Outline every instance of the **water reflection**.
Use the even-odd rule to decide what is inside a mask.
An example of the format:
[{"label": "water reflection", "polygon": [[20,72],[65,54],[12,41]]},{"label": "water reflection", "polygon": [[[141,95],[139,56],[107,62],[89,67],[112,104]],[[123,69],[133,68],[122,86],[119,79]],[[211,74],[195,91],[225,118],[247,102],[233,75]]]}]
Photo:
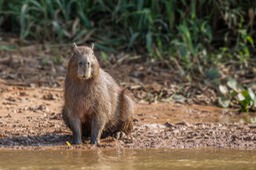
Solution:
[{"label": "water reflection", "polygon": [[256,165],[256,156],[255,151],[224,150],[205,149],[181,150],[175,150],[154,149],[146,150],[148,149],[141,150],[115,149],[108,150],[95,148],[97,149],[86,150],[88,151],[75,149],[77,150],[31,151],[0,151],[0,169],[96,169],[109,169],[113,170],[118,169],[125,169],[129,170],[138,169],[171,169],[175,170],[188,169],[230,169],[234,170],[239,169],[255,169]]}]

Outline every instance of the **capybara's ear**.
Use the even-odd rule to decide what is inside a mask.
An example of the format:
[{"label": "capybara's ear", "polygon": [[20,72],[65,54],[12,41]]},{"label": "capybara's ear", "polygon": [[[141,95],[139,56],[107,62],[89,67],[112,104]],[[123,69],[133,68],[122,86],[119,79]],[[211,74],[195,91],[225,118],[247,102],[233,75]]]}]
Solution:
[{"label": "capybara's ear", "polygon": [[94,50],[94,43],[91,44],[91,49]]},{"label": "capybara's ear", "polygon": [[78,48],[75,42],[74,41],[73,46],[74,50],[76,50]]},{"label": "capybara's ear", "polygon": [[73,44],[73,49],[75,54],[78,54],[78,48],[75,42]]}]

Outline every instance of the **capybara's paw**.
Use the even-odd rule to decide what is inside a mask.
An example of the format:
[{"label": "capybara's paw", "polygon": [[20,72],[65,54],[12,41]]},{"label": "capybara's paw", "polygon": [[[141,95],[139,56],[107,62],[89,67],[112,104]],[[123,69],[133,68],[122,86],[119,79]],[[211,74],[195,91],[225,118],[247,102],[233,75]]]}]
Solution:
[{"label": "capybara's paw", "polygon": [[92,140],[91,139],[90,144],[95,145],[99,145],[101,143],[97,140]]},{"label": "capybara's paw", "polygon": [[83,143],[82,140],[78,139],[73,139],[72,144],[77,145],[78,145]]}]

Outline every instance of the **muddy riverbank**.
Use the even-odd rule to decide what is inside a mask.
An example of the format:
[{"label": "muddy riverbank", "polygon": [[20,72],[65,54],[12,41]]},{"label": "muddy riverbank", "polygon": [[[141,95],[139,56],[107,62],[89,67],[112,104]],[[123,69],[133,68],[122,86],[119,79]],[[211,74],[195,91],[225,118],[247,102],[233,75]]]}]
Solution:
[{"label": "muddy riverbank", "polygon": [[[102,140],[101,147],[144,148],[188,148],[209,147],[226,148],[249,149],[256,149],[256,135],[255,114],[238,114],[238,109],[223,109],[213,106],[217,95],[215,91],[209,87],[194,83],[186,83],[178,74],[174,69],[162,67],[157,64],[129,64],[129,61],[123,61],[118,64],[114,64],[101,62],[101,64],[122,86],[127,88],[133,95],[138,104],[134,117],[134,129],[132,133],[132,139],[125,138],[118,140],[111,137]],[[41,54],[36,53],[36,47],[31,47],[32,49],[26,48],[16,52],[11,52],[1,51],[0,70],[0,149],[45,149],[49,148],[53,149],[64,148],[93,148],[89,143],[89,139],[84,139],[84,144],[80,146],[69,146],[71,139],[71,132],[63,123],[60,112],[63,104],[63,83],[66,72],[66,65],[70,51],[63,56],[61,64],[56,61],[53,54],[49,54],[45,51]],[[181,97],[182,93],[190,95]]]},{"label": "muddy riverbank", "polygon": [[[189,148],[208,147],[227,148],[256,149],[256,125],[242,122],[243,116],[238,116],[235,110],[227,110],[209,106],[192,105],[172,103],[164,103],[144,104],[140,103],[137,107],[136,113],[134,117],[134,122],[135,126],[132,135],[133,139],[128,138],[124,138],[120,140],[110,137],[103,139],[100,147],[147,148]],[[0,108],[0,148],[5,149],[35,149],[58,148],[70,148],[75,147],[88,149],[92,147],[89,143],[89,139],[84,139],[84,144],[80,146],[69,146],[67,142],[71,142],[71,133],[69,129],[64,126],[60,112],[63,101],[63,92],[61,88],[37,88],[10,86],[2,83],[0,87],[1,97],[0,101],[2,104]]]}]

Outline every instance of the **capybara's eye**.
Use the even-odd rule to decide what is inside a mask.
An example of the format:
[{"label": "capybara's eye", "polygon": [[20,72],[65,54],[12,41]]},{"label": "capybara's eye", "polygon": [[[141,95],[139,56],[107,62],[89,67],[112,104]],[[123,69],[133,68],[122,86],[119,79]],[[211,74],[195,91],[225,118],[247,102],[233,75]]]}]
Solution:
[{"label": "capybara's eye", "polygon": [[80,60],[79,65],[80,66],[84,65],[83,64]]}]

